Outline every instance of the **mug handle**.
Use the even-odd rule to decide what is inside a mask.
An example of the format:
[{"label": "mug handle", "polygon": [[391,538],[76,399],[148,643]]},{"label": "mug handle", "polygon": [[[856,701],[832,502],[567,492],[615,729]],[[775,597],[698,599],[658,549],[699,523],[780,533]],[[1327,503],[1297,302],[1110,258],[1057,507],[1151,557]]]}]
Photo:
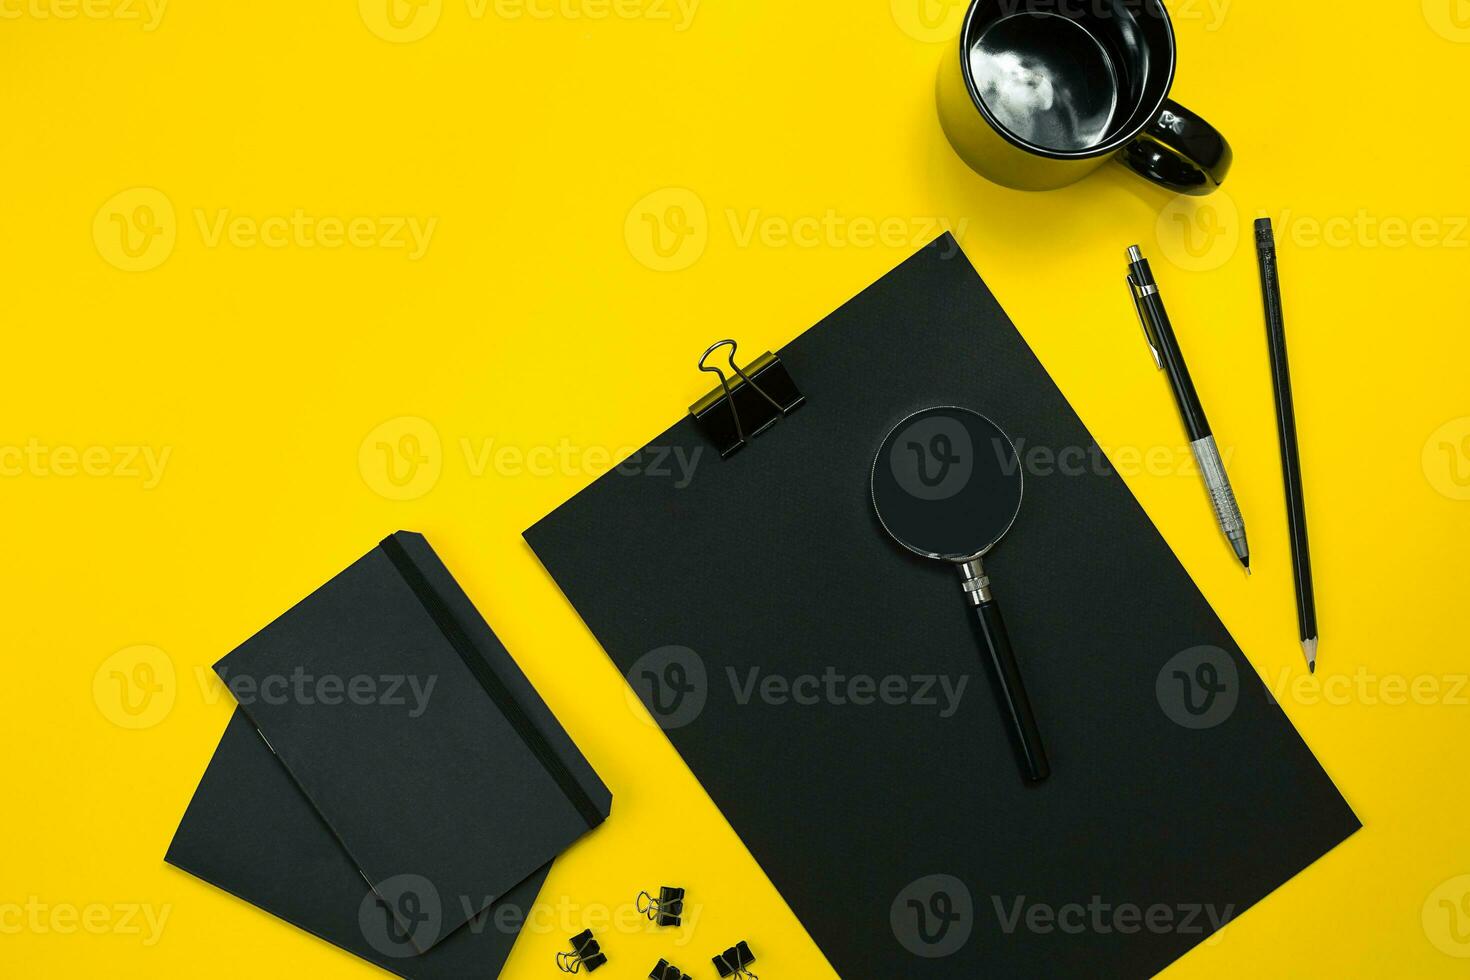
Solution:
[{"label": "mug handle", "polygon": [[1122,151],[1121,160],[1130,169],[1149,180],[1175,192],[1200,196],[1213,192],[1225,179],[1233,159],[1232,149],[1221,133],[1198,115],[1172,100],[1165,100],[1156,118]]}]

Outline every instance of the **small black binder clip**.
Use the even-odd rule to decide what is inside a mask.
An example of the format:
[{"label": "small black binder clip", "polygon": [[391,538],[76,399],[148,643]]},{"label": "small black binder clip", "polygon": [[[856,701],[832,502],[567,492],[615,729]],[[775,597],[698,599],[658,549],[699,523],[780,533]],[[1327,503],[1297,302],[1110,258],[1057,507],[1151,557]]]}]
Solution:
[{"label": "small black binder clip", "polygon": [[671,964],[666,960],[660,959],[649,975],[649,980],[691,980],[690,976]]},{"label": "small black binder clip", "polygon": [[[700,371],[717,374],[721,385],[692,405],[690,411],[700,429],[718,448],[722,457],[727,457],[744,447],[749,439],[759,434],[802,405],[805,399],[778,356],[767,351],[743,370],[736,362],[736,341],[727,338],[711,346],[698,361]],[[714,351],[728,346],[728,365],[736,379],[733,384],[724,371],[708,362]]]},{"label": "small black binder clip", "polygon": [[647,891],[641,892],[637,899],[637,910],[660,926],[678,927],[681,923],[685,892],[684,888],[674,888],[665,886],[660,889],[659,897],[655,898]]},{"label": "small black binder clip", "polygon": [[756,960],[746,940],[741,942],[713,958],[713,962],[721,978],[735,978],[735,980],[757,980],[756,975],[747,968]]},{"label": "small black binder clip", "polygon": [[608,958],[601,951],[599,943],[594,939],[592,931],[587,929],[570,940],[574,952],[561,952],[557,954],[557,964],[562,973],[575,974],[584,968],[590,973],[606,963]]}]

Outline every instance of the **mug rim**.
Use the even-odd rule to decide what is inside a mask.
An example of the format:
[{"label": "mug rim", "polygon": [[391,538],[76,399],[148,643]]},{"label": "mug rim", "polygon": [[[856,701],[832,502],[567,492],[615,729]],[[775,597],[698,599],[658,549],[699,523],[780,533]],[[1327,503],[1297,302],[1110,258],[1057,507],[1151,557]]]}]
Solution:
[{"label": "mug rim", "polygon": [[1078,151],[1058,150],[1036,144],[1022,138],[998,121],[980,96],[974,81],[968,51],[971,28],[980,4],[987,0],[971,0],[959,34],[959,51],[961,74],[972,105],[978,110],[991,129],[1013,145],[1029,153],[1059,160],[1083,160],[1106,155],[1116,151],[1137,137],[1159,113],[1169,96],[1177,68],[1177,41],[1171,17],[1162,0],[1143,0],[1156,6],[1163,22],[1169,45],[1167,78],[1158,101],[1143,116],[1143,121],[1097,146]]}]

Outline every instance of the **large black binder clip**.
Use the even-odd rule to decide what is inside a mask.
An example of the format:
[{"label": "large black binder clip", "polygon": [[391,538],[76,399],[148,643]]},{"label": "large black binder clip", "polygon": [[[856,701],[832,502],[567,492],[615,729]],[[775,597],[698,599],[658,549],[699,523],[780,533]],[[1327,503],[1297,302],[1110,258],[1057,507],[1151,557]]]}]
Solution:
[{"label": "large black binder clip", "polygon": [[[719,450],[722,457],[727,457],[744,447],[749,439],[758,435],[804,403],[805,399],[778,356],[767,351],[743,370],[736,362],[736,341],[727,338],[711,346],[698,361],[700,371],[717,374],[721,385],[692,405],[690,411],[700,429]],[[733,384],[724,371],[708,362],[712,354],[722,347],[729,347],[728,365],[735,377]]]},{"label": "large black binder clip", "polygon": [[588,929],[570,939],[573,952],[561,952],[557,954],[557,964],[562,973],[575,974],[584,969],[590,973],[606,963],[608,958],[601,951],[599,943],[594,939],[592,931]]},{"label": "large black binder clip", "polygon": [[681,922],[685,891],[683,888],[665,887],[660,888],[659,896],[655,898],[647,891],[641,892],[637,899],[637,910],[660,926],[679,927]]},{"label": "large black binder clip", "polygon": [[713,962],[721,978],[735,978],[735,980],[757,980],[756,975],[747,968],[756,960],[746,941],[741,941],[737,945],[714,957]]},{"label": "large black binder clip", "polygon": [[691,980],[690,976],[671,964],[666,960],[660,959],[649,975],[649,980]]}]

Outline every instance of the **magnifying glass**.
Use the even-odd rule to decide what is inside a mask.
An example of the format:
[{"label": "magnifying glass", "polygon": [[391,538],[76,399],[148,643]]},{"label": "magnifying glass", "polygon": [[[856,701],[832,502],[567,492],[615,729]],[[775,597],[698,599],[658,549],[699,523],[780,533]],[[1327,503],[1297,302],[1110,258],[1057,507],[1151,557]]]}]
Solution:
[{"label": "magnifying glass", "polygon": [[1008,435],[987,417],[962,407],[935,407],[904,418],[886,437],[875,458],[871,478],[872,497],[880,524],[899,544],[918,555],[955,564],[965,596],[973,610],[977,637],[988,654],[1002,708],[1010,723],[1025,778],[1038,783],[1051,773],[1030,701],[999,609],[981,561],[1011,527],[1018,513],[1023,493],[1023,474],[1016,450]]}]

